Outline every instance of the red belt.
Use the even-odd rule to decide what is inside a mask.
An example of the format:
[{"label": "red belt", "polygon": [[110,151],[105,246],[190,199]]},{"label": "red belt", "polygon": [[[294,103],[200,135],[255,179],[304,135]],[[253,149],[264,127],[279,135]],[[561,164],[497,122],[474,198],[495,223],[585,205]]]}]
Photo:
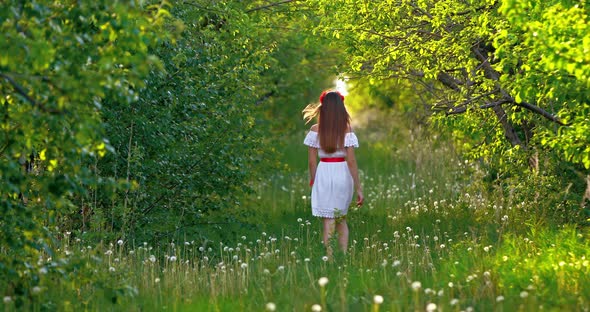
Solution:
[{"label": "red belt", "polygon": [[345,160],[345,158],[343,157],[338,157],[334,158],[320,158],[320,161],[323,162],[344,162]]}]

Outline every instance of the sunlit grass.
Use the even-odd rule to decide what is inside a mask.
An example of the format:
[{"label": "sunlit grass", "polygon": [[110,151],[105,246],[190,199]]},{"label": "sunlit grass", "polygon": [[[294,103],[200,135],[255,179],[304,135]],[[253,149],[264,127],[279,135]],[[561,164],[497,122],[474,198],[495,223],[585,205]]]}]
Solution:
[{"label": "sunlit grass", "polygon": [[[370,149],[358,151],[366,197],[365,207],[351,209],[347,219],[352,233],[348,253],[336,253],[333,259],[327,259],[321,242],[320,223],[310,215],[309,189],[305,170],[278,173],[258,185],[258,194],[244,200],[243,206],[227,213],[249,210],[244,220],[257,225],[243,228],[236,236],[225,235],[223,240],[190,239],[162,242],[156,247],[147,243],[122,240],[97,244],[86,242],[83,233],[66,234],[58,244],[58,254],[44,254],[31,265],[31,271],[40,272],[41,280],[21,287],[4,283],[4,309],[49,310],[77,311],[82,309],[97,310],[261,311],[515,311],[528,311],[544,309],[584,310],[590,308],[590,252],[587,232],[572,227],[534,226],[522,224],[522,220],[534,220],[527,212],[528,203],[521,202],[513,206],[511,199],[494,197],[482,191],[477,178],[482,174],[475,165],[452,159],[450,150],[443,146],[436,149],[393,150],[383,147],[382,154],[372,154]],[[22,289],[27,300],[17,303],[17,289]]]}]

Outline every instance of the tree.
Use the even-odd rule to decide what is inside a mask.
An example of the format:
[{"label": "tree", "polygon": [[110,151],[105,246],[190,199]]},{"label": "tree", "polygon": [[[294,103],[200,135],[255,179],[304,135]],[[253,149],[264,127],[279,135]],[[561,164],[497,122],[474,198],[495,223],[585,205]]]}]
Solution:
[{"label": "tree", "polygon": [[421,88],[437,114],[440,122],[450,126],[463,145],[476,157],[499,160],[499,164],[506,164],[517,159],[528,160],[533,171],[539,171],[538,153],[559,155],[578,172],[587,172],[590,167],[590,147],[587,134],[589,125],[588,87],[589,77],[588,53],[583,48],[590,39],[587,31],[588,9],[585,3],[557,0],[544,2],[483,0],[466,2],[453,0],[435,1],[414,0],[392,1],[326,1],[316,0],[318,15],[324,16],[318,31],[331,34],[343,42],[346,48],[351,71],[369,74],[377,79],[399,78],[408,80]]},{"label": "tree", "polygon": [[0,26],[2,33],[0,43],[0,103],[1,107],[0,172],[0,241],[3,251],[0,255],[0,275],[18,289],[19,271],[39,250],[50,251],[47,238],[56,238],[48,233],[62,222],[63,216],[77,210],[72,201],[75,196],[83,196],[87,187],[99,183],[86,165],[91,159],[101,158],[110,148],[109,141],[105,138],[100,116],[104,98],[116,99],[123,105],[137,100],[137,89],[143,86],[145,75],[161,66],[159,60],[149,52],[149,47],[165,36],[160,26],[167,13],[165,6],[157,5],[144,6],[107,1],[37,1],[33,2],[3,1],[0,7]]}]

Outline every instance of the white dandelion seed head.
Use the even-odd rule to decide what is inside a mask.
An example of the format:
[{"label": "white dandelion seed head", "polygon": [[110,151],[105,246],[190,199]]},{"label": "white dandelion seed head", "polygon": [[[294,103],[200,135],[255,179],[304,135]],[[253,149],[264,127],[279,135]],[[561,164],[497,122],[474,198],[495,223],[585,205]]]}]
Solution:
[{"label": "white dandelion seed head", "polygon": [[311,308],[312,312],[320,312],[322,311],[322,307],[318,304],[313,304]]},{"label": "white dandelion seed head", "polygon": [[529,295],[530,294],[526,291],[523,291],[520,293],[520,297],[523,298],[523,299],[528,297]]},{"label": "white dandelion seed head", "polygon": [[325,287],[328,283],[329,281],[327,277],[321,277],[318,281],[319,286],[321,287]]},{"label": "white dandelion seed head", "polygon": [[32,289],[32,293],[35,294],[39,294],[41,291],[41,287],[37,286],[34,286]]},{"label": "white dandelion seed head", "polygon": [[432,312],[436,310],[437,309],[437,305],[434,303],[429,303],[426,307],[426,311],[428,312]]},{"label": "white dandelion seed head", "polygon": [[275,303],[271,302],[268,302],[266,305],[266,310],[271,312],[276,310],[276,306]]},{"label": "white dandelion seed head", "polygon": [[153,263],[156,262],[156,257],[154,255],[150,255],[149,257],[149,261]]},{"label": "white dandelion seed head", "polygon": [[504,301],[505,297],[504,299],[504,296],[501,295],[496,297],[496,302],[500,302]]},{"label": "white dandelion seed head", "polygon": [[373,298],[373,302],[378,305],[382,304],[384,300],[384,298],[380,295],[375,295]]},{"label": "white dandelion seed head", "polygon": [[247,263],[243,263],[239,266],[243,269],[244,269],[248,268],[248,264]]},{"label": "white dandelion seed head", "polygon": [[155,278],[154,282],[157,283],[161,282],[160,281],[160,278]]},{"label": "white dandelion seed head", "polygon": [[421,289],[422,285],[420,281],[414,281],[413,283],[412,281],[411,288],[415,291],[417,291]]},{"label": "white dandelion seed head", "polygon": [[109,269],[110,272],[114,272],[117,270],[115,268],[111,266]]},{"label": "white dandelion seed head", "polygon": [[322,259],[324,262],[328,261],[328,257],[327,256],[323,256]]},{"label": "white dandelion seed head", "polygon": [[11,301],[12,303],[12,297],[8,296],[6,296],[3,298],[3,302],[6,304],[10,303]]},{"label": "white dandelion seed head", "polygon": [[457,305],[459,302],[459,300],[455,298],[454,298],[450,300],[450,305],[453,306]]},{"label": "white dandelion seed head", "polygon": [[172,256],[168,259],[172,262],[174,262],[178,259],[177,258],[176,256]]},{"label": "white dandelion seed head", "polygon": [[122,241],[121,239],[117,241],[117,244],[120,246],[122,246],[124,242],[123,243],[123,239]]}]

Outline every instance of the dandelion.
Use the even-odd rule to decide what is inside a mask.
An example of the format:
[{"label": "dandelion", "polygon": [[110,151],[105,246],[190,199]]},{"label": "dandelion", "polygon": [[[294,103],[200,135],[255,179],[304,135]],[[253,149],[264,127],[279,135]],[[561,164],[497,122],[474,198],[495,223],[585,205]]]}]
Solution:
[{"label": "dandelion", "polygon": [[486,246],[483,248],[485,252],[489,252],[490,248],[489,246]]},{"label": "dandelion", "polygon": [[310,262],[310,258],[305,258],[304,261],[306,262]]},{"label": "dandelion", "polygon": [[421,282],[417,281],[415,281],[411,284],[411,288],[415,291],[416,291],[420,290],[422,286]]},{"label": "dandelion", "polygon": [[157,262],[156,261],[156,257],[154,255],[150,255],[149,257],[149,261],[153,263]]},{"label": "dandelion", "polygon": [[298,218],[297,221],[299,223],[303,222],[303,219],[302,218]]},{"label": "dandelion", "polygon": [[263,272],[265,275],[269,275],[270,273],[270,271],[268,269],[264,269]]},{"label": "dandelion", "polygon": [[39,269],[39,273],[43,275],[47,274],[48,273],[48,269],[45,267],[43,267]]},{"label": "dandelion", "polygon": [[384,300],[384,298],[380,295],[375,295],[373,298],[373,302],[378,305],[382,304]]},{"label": "dandelion", "polygon": [[271,302],[268,302],[266,305],[266,309],[267,311],[271,311],[271,312],[276,310],[276,306],[275,303]]},{"label": "dandelion", "polygon": [[113,267],[110,267],[109,270],[110,272],[114,272],[117,270]]},{"label": "dandelion", "polygon": [[279,272],[280,270],[281,272],[284,271],[284,266],[280,266],[277,268]]},{"label": "dandelion", "polygon": [[459,300],[455,298],[454,298],[450,300],[450,305],[453,306],[457,305],[459,302]]},{"label": "dandelion", "polygon": [[329,281],[327,277],[321,277],[318,281],[319,286],[321,287],[325,287],[328,283],[328,281]]},{"label": "dandelion", "polygon": [[523,298],[523,299],[528,297],[529,295],[530,294],[526,291],[523,291],[520,293],[520,297]]},{"label": "dandelion", "polygon": [[177,258],[176,256],[172,256],[168,259],[172,262],[174,262],[178,259]]},{"label": "dandelion", "polygon": [[500,302],[504,301],[505,297],[504,299],[504,296],[501,295],[496,298],[496,302]]},{"label": "dandelion", "polygon": [[112,255],[113,251],[111,250],[107,250],[105,253],[105,255]]},{"label": "dandelion", "polygon": [[426,311],[431,312],[436,310],[437,309],[437,305],[434,303],[429,303],[426,307]]},{"label": "dandelion", "polygon": [[117,241],[117,244],[120,246],[122,246],[124,242],[123,243],[123,239],[122,241],[121,239]]},{"label": "dandelion", "polygon": [[442,249],[443,249],[447,246],[445,244],[441,244],[440,247]]},{"label": "dandelion", "polygon": [[35,294],[39,294],[41,291],[41,287],[37,286],[34,286],[32,289],[32,293]]},{"label": "dandelion", "polygon": [[328,261],[328,257],[327,256],[323,256],[322,259],[324,262]]},{"label": "dandelion", "polygon": [[399,260],[394,260],[392,266],[392,267],[396,267],[400,265],[401,263],[401,261]]},{"label": "dandelion", "polygon": [[160,282],[160,278],[155,278],[154,282],[156,283],[156,284]]},{"label": "dandelion", "polygon": [[8,296],[6,296],[3,298],[3,302],[6,304],[10,303],[11,301],[12,303],[12,297]]},{"label": "dandelion", "polygon": [[248,264],[246,263],[242,263],[240,267],[243,269],[246,269],[248,266]]},{"label": "dandelion", "polygon": [[312,312],[320,312],[322,311],[322,307],[318,304],[313,304],[311,308]]}]

